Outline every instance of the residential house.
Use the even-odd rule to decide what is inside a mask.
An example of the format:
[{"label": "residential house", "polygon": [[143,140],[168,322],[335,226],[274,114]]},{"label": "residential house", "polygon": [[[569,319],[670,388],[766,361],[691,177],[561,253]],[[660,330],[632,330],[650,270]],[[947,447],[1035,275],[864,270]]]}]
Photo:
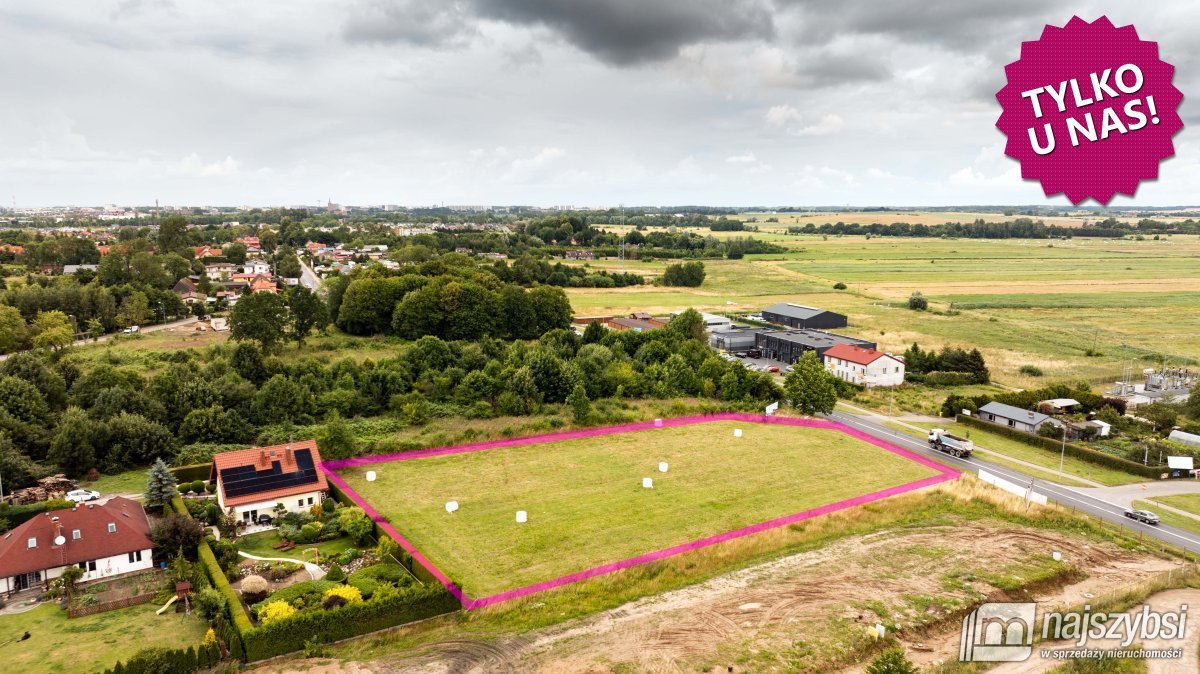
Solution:
[{"label": "residential house", "polygon": [[42,588],[51,580],[60,576],[68,566],[77,566],[83,570],[82,582],[117,576],[151,568],[153,544],[149,538],[150,524],[141,504],[128,498],[116,497],[103,504],[79,504],[72,508],[47,512],[38,515],[0,536],[0,592],[12,593],[31,588]]},{"label": "residential house", "polygon": [[247,274],[260,275],[269,275],[271,272],[271,266],[267,261],[260,259],[248,259],[243,266],[243,272]]},{"label": "residential house", "polygon": [[222,250],[218,247],[200,246],[198,247],[193,247],[194,257],[199,260],[211,257],[222,257]]},{"label": "residential house", "polygon": [[595,260],[595,252],[590,249],[569,249],[564,252],[564,259],[569,260]]},{"label": "residential house", "polygon": [[205,274],[211,280],[216,281],[227,279],[237,272],[237,267],[231,263],[227,262],[222,262],[218,263],[205,264]]},{"label": "residential house", "polygon": [[979,409],[977,417],[981,420],[991,423],[1035,434],[1043,424],[1050,423],[1054,425],[1059,425],[1051,416],[1038,412],[1028,410],[997,402],[990,402]]},{"label": "residential house", "polygon": [[1055,414],[1068,413],[1073,413],[1076,407],[1080,406],[1079,401],[1069,398],[1059,398],[1040,401],[1038,404],[1039,409],[1047,409],[1051,411]]},{"label": "residential house", "polygon": [[849,344],[837,344],[825,350],[823,357],[826,368],[835,376],[841,380],[869,387],[882,386],[897,386],[904,383],[905,364],[899,358],[870,348]]},{"label": "residential house", "polygon": [[253,293],[262,292],[268,292],[272,294],[278,294],[279,291],[276,283],[266,276],[259,276],[250,282],[249,292]]},{"label": "residential house", "polygon": [[189,306],[199,303],[203,304],[207,302],[208,298],[206,294],[198,290],[194,281],[187,277],[183,277],[177,282],[171,290],[178,295],[182,302]]},{"label": "residential house", "polygon": [[225,452],[214,455],[210,480],[215,480],[217,485],[217,501],[221,508],[238,519],[249,522],[255,520],[261,515],[275,516],[276,507],[280,505],[287,511],[296,512],[305,511],[322,501],[329,488],[325,476],[319,468],[321,460],[316,442],[312,439],[288,444]]},{"label": "residential house", "polygon": [[98,269],[98,265],[94,264],[68,264],[63,266],[63,275],[74,275],[81,271],[87,271],[96,272]]}]

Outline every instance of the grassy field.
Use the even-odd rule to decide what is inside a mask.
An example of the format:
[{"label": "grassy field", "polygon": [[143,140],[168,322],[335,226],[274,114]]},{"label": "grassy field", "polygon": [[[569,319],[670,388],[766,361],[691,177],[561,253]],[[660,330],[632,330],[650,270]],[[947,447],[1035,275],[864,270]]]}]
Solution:
[{"label": "grassy field", "polygon": [[350,548],[354,547],[351,539],[344,537],[322,542],[316,544],[298,545],[294,548],[285,552],[273,548],[282,541],[277,530],[269,530],[244,536],[237,540],[239,550],[260,557],[293,559],[297,561],[315,561],[313,549],[317,549],[321,558],[339,554]]},{"label": "grassy field", "polygon": [[1158,496],[1151,499],[1200,516],[1200,494],[1179,494],[1181,495],[1162,496]]},{"label": "grassy field", "polygon": [[1200,533],[1200,521],[1157,507],[1160,503],[1166,503],[1165,499],[1177,497],[1157,497],[1153,499],[1132,501],[1133,509],[1148,510],[1159,516],[1161,522],[1173,526],[1195,533]]},{"label": "grassy field", "polygon": [[[900,351],[915,341],[927,348],[948,345],[978,347],[984,354],[996,380],[1025,389],[1053,379],[1086,380],[1102,387],[1119,378],[1126,359],[1133,359],[1134,370],[1168,363],[1179,364],[1200,360],[1200,255],[1200,236],[1172,236],[1157,240],[990,240],[840,237],[767,233],[742,234],[772,240],[788,249],[786,253],[705,262],[709,277],[700,288],[643,287],[619,289],[568,289],[577,314],[616,314],[639,310],[662,313],[691,306],[712,312],[747,313],[784,300],[845,312],[851,324],[844,332],[875,341],[886,351]],[[591,264],[597,268],[624,269],[656,277],[664,263],[602,260]],[[901,306],[914,290],[930,299],[932,312],[913,312]],[[1045,372],[1043,379],[1019,373],[1021,365],[1035,365]],[[847,283],[847,290],[834,291],[834,283]]]},{"label": "grassy field", "polygon": [[158,606],[152,603],[68,620],[65,612],[57,604],[47,604],[20,614],[0,615],[0,644],[27,631],[31,634],[30,639],[3,645],[0,654],[4,662],[4,671],[26,674],[49,674],[102,671],[114,665],[118,660],[126,660],[140,649],[154,647],[177,648],[200,644],[208,625],[195,614],[189,616],[169,611],[162,616],[154,615]]},{"label": "grassy field", "polygon": [[[363,468],[343,472],[349,483],[472,597],[489,595],[930,476],[929,469],[836,431],[725,422],[669,428],[374,465],[378,480],[366,483]],[[529,523],[519,526],[513,521],[517,509],[529,512]],[[451,515],[443,509],[446,501],[458,500],[462,510]],[[655,470],[659,461],[668,461],[671,471],[662,475]],[[655,489],[642,489],[641,478],[655,477]],[[735,426],[745,429],[744,438],[732,439]]]},{"label": "grassy field", "polygon": [[145,492],[147,483],[148,468],[139,468],[112,475],[101,475],[96,482],[80,482],[80,487],[99,491],[102,495],[123,494],[141,494]]}]

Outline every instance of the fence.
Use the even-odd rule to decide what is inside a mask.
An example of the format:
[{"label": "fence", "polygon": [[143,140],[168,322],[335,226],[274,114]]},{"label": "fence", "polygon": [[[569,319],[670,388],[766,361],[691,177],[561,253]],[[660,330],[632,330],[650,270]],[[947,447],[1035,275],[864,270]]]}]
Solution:
[{"label": "fence", "polygon": [[68,608],[67,613],[68,618],[76,618],[147,603],[153,601],[156,593],[148,593],[121,599],[98,603],[86,606],[79,606],[73,605]]}]

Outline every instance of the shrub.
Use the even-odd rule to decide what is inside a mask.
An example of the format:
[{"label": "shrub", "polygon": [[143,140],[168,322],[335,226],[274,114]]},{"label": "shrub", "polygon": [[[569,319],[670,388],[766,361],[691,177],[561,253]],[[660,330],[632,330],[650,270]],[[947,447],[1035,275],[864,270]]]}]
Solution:
[{"label": "shrub", "polygon": [[201,616],[207,620],[213,620],[216,616],[224,614],[228,605],[227,601],[220,591],[213,588],[205,588],[194,594],[195,604],[197,609]]},{"label": "shrub", "polygon": [[322,579],[301,582],[276,591],[265,599],[251,606],[252,613],[260,613],[267,604],[277,601],[283,601],[299,609],[311,608],[319,605],[326,591],[339,584]]},{"label": "shrub", "polygon": [[291,617],[297,613],[296,608],[284,601],[272,601],[264,606],[259,613],[259,619],[264,625]]},{"label": "shrub", "polygon": [[1044,373],[1042,369],[1036,366],[1030,365],[1022,365],[1019,369],[1019,373],[1035,377],[1040,377],[1044,375]]},{"label": "shrub", "polygon": [[296,539],[297,543],[311,543],[317,541],[321,536],[323,525],[316,522],[309,522],[301,527],[298,535]]},{"label": "shrub", "polygon": [[376,554],[377,558],[381,561],[385,561],[393,557],[398,557],[401,550],[400,545],[388,536],[381,536],[377,545]]},{"label": "shrub", "polygon": [[270,588],[269,584],[263,577],[256,575],[251,575],[243,579],[241,585],[242,594],[248,603],[253,603],[262,599],[268,592]]},{"label": "shrub", "polygon": [[324,594],[324,598],[328,599],[335,596],[340,597],[345,600],[345,603],[358,603],[363,601],[363,597],[361,591],[355,587],[347,585],[341,585],[328,589]]},{"label": "shrub", "polygon": [[321,507],[325,513],[333,513],[337,506],[336,500],[329,498],[325,498],[321,503]]},{"label": "shrub", "polygon": [[325,577],[326,580],[337,583],[343,583],[346,579],[346,575],[340,565],[335,562],[330,568]]},{"label": "shrub", "polygon": [[841,282],[838,282],[834,284],[833,288],[836,290],[844,290],[848,287],[845,283]]},{"label": "shrub", "polygon": [[211,482],[205,485],[205,491],[210,494],[215,493],[217,489],[217,485],[215,482]]},{"label": "shrub", "polygon": [[883,652],[868,665],[866,669],[867,674],[917,674],[918,670],[906,657],[902,648],[893,648]]},{"label": "shrub", "polygon": [[187,514],[173,514],[158,522],[151,528],[150,537],[157,547],[170,555],[181,549],[185,554],[193,554],[203,536],[203,527]]},{"label": "shrub", "polygon": [[907,305],[909,309],[917,311],[924,311],[928,309],[928,302],[919,291],[914,291],[908,300]]}]

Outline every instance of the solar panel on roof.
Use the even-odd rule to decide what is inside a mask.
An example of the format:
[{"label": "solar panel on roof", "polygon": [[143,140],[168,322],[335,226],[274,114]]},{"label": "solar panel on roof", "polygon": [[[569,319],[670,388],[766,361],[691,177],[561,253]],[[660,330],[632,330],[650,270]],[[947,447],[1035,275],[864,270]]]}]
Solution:
[{"label": "solar panel on roof", "polygon": [[221,470],[220,475],[226,497],[235,497],[314,483],[318,482],[318,474],[310,450],[302,449],[293,452],[298,470],[283,474],[279,460],[272,462],[271,468],[259,471],[252,465],[239,466]]}]

